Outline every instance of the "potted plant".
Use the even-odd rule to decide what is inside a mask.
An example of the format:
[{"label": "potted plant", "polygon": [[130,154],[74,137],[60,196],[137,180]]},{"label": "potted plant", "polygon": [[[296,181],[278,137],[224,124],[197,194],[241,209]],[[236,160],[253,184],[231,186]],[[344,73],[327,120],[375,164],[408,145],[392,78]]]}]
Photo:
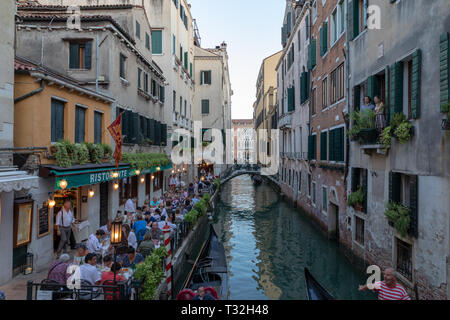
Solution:
[{"label": "potted plant", "polygon": [[356,210],[362,212],[363,210],[363,205],[365,198],[365,196],[362,187],[361,187],[355,192],[353,192],[349,195],[347,200],[347,204],[352,207]]},{"label": "potted plant", "polygon": [[362,112],[359,118],[360,118],[360,122],[359,127],[361,128],[359,134],[360,142],[364,144],[376,144],[379,136],[378,130],[375,127],[375,115],[374,111],[370,110],[367,110]]},{"label": "potted plant", "polygon": [[406,236],[409,229],[411,220],[410,219],[410,209],[407,207],[405,205],[393,202],[387,203],[385,214],[386,217],[392,226],[399,232],[402,237]]},{"label": "potted plant", "polygon": [[441,125],[443,130],[450,130],[450,120],[448,117],[448,116],[450,112],[450,102],[448,102],[448,103],[441,106],[441,112],[447,114],[447,118],[442,120],[442,125]]}]

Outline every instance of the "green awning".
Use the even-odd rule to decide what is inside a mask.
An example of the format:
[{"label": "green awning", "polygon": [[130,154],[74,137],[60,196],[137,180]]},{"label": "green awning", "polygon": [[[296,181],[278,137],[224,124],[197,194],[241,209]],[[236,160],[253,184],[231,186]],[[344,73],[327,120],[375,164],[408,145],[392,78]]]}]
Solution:
[{"label": "green awning", "polygon": [[[53,169],[49,171],[56,176],[55,183],[55,190],[62,190],[60,184],[63,179],[67,182],[67,186],[65,189],[75,188],[83,186],[100,184],[101,183],[136,176],[136,169],[121,166],[117,170],[115,167],[70,171],[61,171]],[[141,171],[140,174],[148,174],[157,172],[158,167],[152,167]],[[160,171],[164,171],[172,168],[172,164],[164,167],[160,167]],[[114,172],[118,174],[118,177],[113,177]]]}]

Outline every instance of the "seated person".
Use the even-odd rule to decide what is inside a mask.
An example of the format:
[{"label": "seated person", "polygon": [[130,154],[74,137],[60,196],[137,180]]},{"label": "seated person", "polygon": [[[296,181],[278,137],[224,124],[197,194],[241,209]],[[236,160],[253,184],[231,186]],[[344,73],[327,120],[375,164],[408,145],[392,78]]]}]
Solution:
[{"label": "seated person", "polygon": [[104,234],[109,236],[111,233],[111,226],[112,228],[111,220],[108,219],[107,224],[101,227],[100,226],[100,230],[102,230],[106,233]]},{"label": "seated person", "polygon": [[95,235],[93,234],[92,233],[89,237],[86,245],[89,251],[92,253],[100,254],[102,249],[102,245],[100,241],[105,235],[105,232],[102,230],[100,229],[96,231]]},{"label": "seated person", "polygon": [[159,226],[157,222],[153,222],[151,225],[151,227],[150,231],[147,231],[150,233],[151,237],[155,244],[159,244],[159,242],[161,238],[163,235],[163,233]]},{"label": "seated person", "polygon": [[184,217],[181,213],[179,209],[178,208],[175,212],[175,221],[176,223],[180,223],[184,221]]},{"label": "seated person", "polygon": [[[101,278],[101,284],[104,285],[107,281],[109,282],[105,284],[107,285],[111,285],[110,282],[114,282],[114,272],[116,273],[115,276],[115,281],[118,282],[126,282],[127,280],[123,275],[123,271],[121,271],[122,268],[120,264],[120,263],[115,262],[117,263],[112,264],[111,269],[111,271],[107,271],[102,273]],[[113,300],[113,295],[116,291],[116,295],[115,300],[119,300],[120,294],[120,293],[117,289],[117,291],[112,288],[105,288],[104,290],[106,298],[106,300]]]},{"label": "seated person", "polygon": [[151,254],[154,249],[155,249],[155,245],[153,241],[152,240],[151,235],[148,231],[144,237],[144,240],[142,241],[138,247],[137,252],[141,254],[142,255],[144,259]]},{"label": "seated person", "polygon": [[48,280],[52,280],[64,285],[67,283],[67,279],[71,276],[67,273],[67,269],[69,265],[68,262],[70,260],[70,256],[67,254],[62,254],[59,259],[55,261],[50,265],[47,277]]},{"label": "seated person", "polygon": [[159,202],[157,198],[158,197],[154,197],[152,201],[150,202],[150,206],[154,208],[158,207],[159,206]]},{"label": "seated person", "polygon": [[161,219],[161,211],[160,209],[156,209],[154,213],[153,213],[151,218],[150,221],[151,222],[159,222]]},{"label": "seated person", "polygon": [[76,265],[80,265],[84,264],[85,257],[89,252],[86,245],[84,244],[80,244],[77,246],[77,250],[74,256],[74,260],[73,260],[72,264]]},{"label": "seated person", "polygon": [[106,255],[103,259],[103,263],[104,267],[108,268],[112,268],[111,267],[113,263],[113,257],[110,255]]},{"label": "seated person", "polygon": [[97,257],[94,253],[90,253],[86,255],[84,264],[80,266],[80,279],[88,282],[92,285],[99,285],[101,281],[101,277],[100,272],[97,270],[96,265],[97,261]]},{"label": "seated person", "polygon": [[136,253],[136,250],[132,247],[130,246],[127,251],[127,253],[123,258],[122,263],[123,267],[128,268],[132,268],[141,263],[144,262],[144,258],[143,257],[140,253]]},{"label": "seated person", "polygon": [[145,220],[143,220],[143,217],[141,213],[137,214],[137,221],[134,223],[133,228],[132,228],[137,238],[138,243],[139,242],[142,241],[146,232],[146,228],[147,224]]},{"label": "seated person", "polygon": [[217,300],[214,297],[209,294],[206,293],[204,287],[200,287],[197,291],[197,295],[195,296],[193,300]]},{"label": "seated person", "polygon": [[172,231],[178,227],[173,223],[172,222],[172,216],[168,218],[162,218],[161,222],[158,223],[158,227],[162,230],[164,230],[164,227],[168,224],[171,230]]}]

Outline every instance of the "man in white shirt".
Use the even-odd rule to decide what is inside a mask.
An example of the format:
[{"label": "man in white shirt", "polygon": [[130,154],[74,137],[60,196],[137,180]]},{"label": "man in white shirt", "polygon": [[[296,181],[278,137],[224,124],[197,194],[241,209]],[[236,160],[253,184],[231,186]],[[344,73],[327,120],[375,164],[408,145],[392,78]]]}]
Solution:
[{"label": "man in white shirt", "polygon": [[67,199],[64,203],[63,207],[58,213],[56,217],[56,223],[55,223],[57,231],[57,235],[61,237],[57,251],[58,257],[64,248],[65,253],[66,251],[66,246],[69,242],[72,229],[72,225],[75,220],[72,211],[70,210],[71,206],[71,201]]},{"label": "man in white shirt", "polygon": [[112,226],[111,220],[108,219],[107,224],[101,227],[100,226],[100,230],[102,230],[106,233],[105,234],[109,236],[111,234],[111,230]]},{"label": "man in white shirt", "polygon": [[136,201],[137,201],[136,197],[132,197],[134,198],[131,198],[126,201],[124,209],[126,213],[129,212],[134,214],[135,212],[136,214]]},{"label": "man in white shirt", "polygon": [[102,245],[101,244],[99,240],[103,237],[104,237],[105,233],[102,229],[97,230],[97,231],[95,235],[93,234],[90,235],[86,244],[86,245],[88,249],[91,253],[100,254],[101,254]]},{"label": "man in white shirt", "polygon": [[86,255],[85,262],[84,264],[80,266],[80,276],[81,280],[83,280],[87,281],[92,285],[99,285],[101,281],[101,277],[100,273],[97,269],[96,266],[97,258],[95,254],[91,253],[90,253]]}]

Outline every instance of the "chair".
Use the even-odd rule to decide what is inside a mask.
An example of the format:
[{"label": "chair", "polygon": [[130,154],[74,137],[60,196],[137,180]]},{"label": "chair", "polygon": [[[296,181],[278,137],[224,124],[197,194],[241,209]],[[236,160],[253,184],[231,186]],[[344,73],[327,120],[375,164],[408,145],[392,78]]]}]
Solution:
[{"label": "chair", "polygon": [[94,290],[93,286],[89,281],[81,279],[80,282],[80,289],[78,292],[78,299],[81,300],[93,300],[99,296],[101,292],[99,291],[101,290]]},{"label": "chair", "polygon": [[40,286],[40,290],[47,291],[52,291],[53,295],[52,296],[53,300],[58,300],[66,297],[70,295],[71,295],[71,291],[65,286],[54,280],[49,279],[45,279],[41,281]]},{"label": "chair", "polygon": [[102,283],[103,287],[104,286],[114,287],[112,288],[105,288],[103,289],[104,295],[104,300],[121,300],[125,295],[125,289],[123,284],[119,282],[114,283],[114,281],[112,280],[107,280]]},{"label": "chair", "polygon": [[147,232],[147,231],[146,227],[145,229],[142,229],[137,232],[136,237],[139,241],[142,241]]}]

